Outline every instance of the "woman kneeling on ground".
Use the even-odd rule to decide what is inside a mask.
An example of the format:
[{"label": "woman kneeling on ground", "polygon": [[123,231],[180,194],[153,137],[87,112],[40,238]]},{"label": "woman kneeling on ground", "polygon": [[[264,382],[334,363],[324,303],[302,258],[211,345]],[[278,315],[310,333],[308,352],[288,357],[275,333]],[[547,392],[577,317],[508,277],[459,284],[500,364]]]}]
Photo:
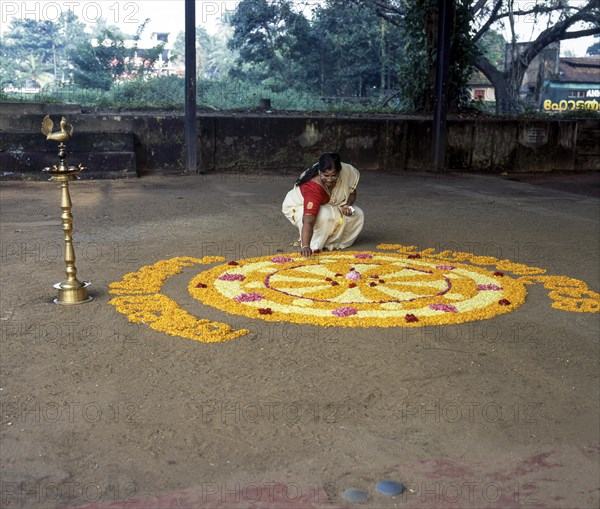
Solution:
[{"label": "woman kneeling on ground", "polygon": [[364,222],[364,212],[354,204],[357,196],[356,190],[360,176],[359,171],[350,164],[342,163],[337,153],[323,153],[317,163],[308,169],[296,180],[294,188],[288,192],[282,206],[282,210],[286,217],[299,229],[301,254],[306,257],[311,257],[315,251],[343,249],[352,245],[362,229]]}]

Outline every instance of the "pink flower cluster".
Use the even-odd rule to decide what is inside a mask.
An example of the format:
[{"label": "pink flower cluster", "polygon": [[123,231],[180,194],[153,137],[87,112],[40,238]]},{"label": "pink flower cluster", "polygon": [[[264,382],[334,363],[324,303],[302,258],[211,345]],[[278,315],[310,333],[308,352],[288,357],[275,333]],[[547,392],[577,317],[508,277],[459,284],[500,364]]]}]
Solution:
[{"label": "pink flower cluster", "polygon": [[272,258],[271,261],[275,263],[288,263],[294,261],[293,258],[280,256],[276,256]]},{"label": "pink flower cluster", "polygon": [[341,307],[333,310],[332,313],[333,314],[338,317],[346,317],[350,316],[355,315],[359,312],[356,308],[348,307]]},{"label": "pink flower cluster", "polygon": [[371,254],[367,253],[357,253],[359,254],[355,254],[355,258],[360,259],[370,259],[374,257]]},{"label": "pink flower cluster", "polygon": [[220,280],[229,281],[243,281],[245,278],[245,276],[241,274],[232,274],[226,273],[228,274],[223,274],[217,278]]},{"label": "pink flower cluster", "polygon": [[442,270],[453,270],[457,267],[450,265],[439,265],[435,268]]},{"label": "pink flower cluster", "polygon": [[252,293],[243,293],[238,296],[233,298],[236,302],[241,302],[239,303],[247,302],[261,301],[264,297],[261,294],[254,292],[250,292]]},{"label": "pink flower cluster", "polygon": [[429,307],[430,309],[435,310],[447,312],[454,312],[454,313],[458,312],[458,311],[455,306],[447,304],[437,303],[433,304],[430,304]]},{"label": "pink flower cluster", "polygon": [[360,280],[360,273],[355,270],[356,269],[351,268],[349,272],[346,274],[345,278],[356,282]]},{"label": "pink flower cluster", "polygon": [[477,290],[480,291],[487,290],[498,291],[502,290],[502,287],[492,284],[480,284],[478,285],[477,286]]}]

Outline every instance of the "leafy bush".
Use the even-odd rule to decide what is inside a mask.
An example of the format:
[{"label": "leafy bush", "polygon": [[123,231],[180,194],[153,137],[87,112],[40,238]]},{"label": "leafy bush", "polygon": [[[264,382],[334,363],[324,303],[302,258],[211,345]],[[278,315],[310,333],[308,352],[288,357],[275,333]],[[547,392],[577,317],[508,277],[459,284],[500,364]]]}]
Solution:
[{"label": "leafy bush", "polygon": [[139,80],[121,83],[113,86],[110,91],[112,98],[112,106],[123,109],[138,110],[160,109],[165,110],[177,110],[183,108],[184,102],[184,80],[176,76],[164,76],[146,80]]}]

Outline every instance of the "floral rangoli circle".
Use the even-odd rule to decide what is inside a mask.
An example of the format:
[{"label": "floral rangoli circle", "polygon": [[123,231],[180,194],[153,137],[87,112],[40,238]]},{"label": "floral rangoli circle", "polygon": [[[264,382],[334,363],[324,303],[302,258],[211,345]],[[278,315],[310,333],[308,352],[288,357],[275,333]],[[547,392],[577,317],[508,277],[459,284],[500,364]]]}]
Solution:
[{"label": "floral rangoli circle", "polygon": [[402,254],[387,253],[333,252],[309,258],[282,256],[254,258],[217,266],[199,274],[191,281],[189,288],[192,295],[203,303],[234,314],[267,320],[315,324],[325,326],[347,326],[351,327],[440,325],[487,318],[511,311],[525,301],[526,289],[522,282],[480,267],[456,263],[451,265],[435,259],[410,257]]},{"label": "floral rangoli circle", "polygon": [[342,252],[323,253],[308,259],[295,254],[226,261],[223,257],[178,257],[160,261],[123,276],[122,280],[110,284],[111,304],[132,322],[145,324],[154,330],[207,343],[223,342],[249,334],[247,329],[234,329],[231,325],[199,317],[181,308],[178,302],[163,293],[163,286],[167,280],[185,270],[195,270],[200,265],[214,266],[192,276],[188,286],[190,294],[204,304],[234,314],[265,320],[329,326],[364,327],[411,327],[453,324],[490,318],[513,310],[525,302],[526,285],[542,284],[546,288],[553,308],[563,311],[586,313],[600,313],[600,294],[591,290],[585,282],[565,276],[546,275],[544,269],[487,256],[455,251],[418,250],[416,246],[382,244],[376,247],[383,252]]}]

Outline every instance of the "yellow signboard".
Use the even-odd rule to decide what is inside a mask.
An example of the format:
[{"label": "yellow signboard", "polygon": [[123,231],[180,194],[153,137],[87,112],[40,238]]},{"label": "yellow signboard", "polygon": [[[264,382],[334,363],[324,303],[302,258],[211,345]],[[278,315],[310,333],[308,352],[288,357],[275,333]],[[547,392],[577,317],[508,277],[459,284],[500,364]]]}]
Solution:
[{"label": "yellow signboard", "polygon": [[549,98],[543,102],[543,109],[546,111],[561,111],[583,109],[598,111],[600,108],[600,103],[596,100],[585,100],[587,101],[579,100],[562,100],[558,102],[553,102]]}]

